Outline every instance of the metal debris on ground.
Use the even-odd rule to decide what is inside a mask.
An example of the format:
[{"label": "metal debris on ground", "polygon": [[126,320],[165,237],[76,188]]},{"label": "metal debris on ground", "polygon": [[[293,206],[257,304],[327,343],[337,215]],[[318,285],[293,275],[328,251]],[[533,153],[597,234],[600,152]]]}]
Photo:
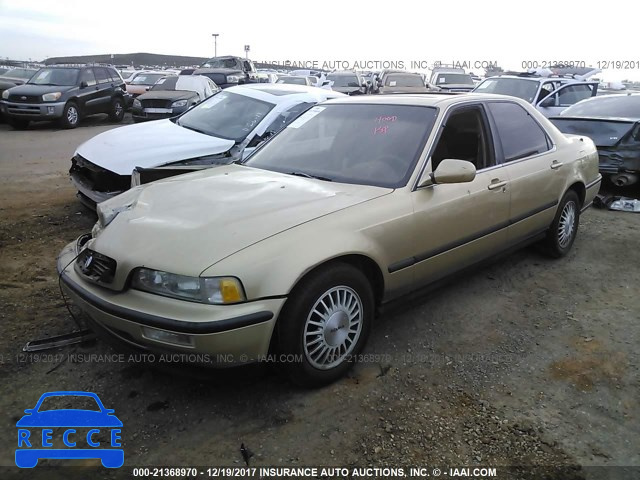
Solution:
[{"label": "metal debris on ground", "polygon": [[83,330],[47,338],[34,340],[26,343],[22,350],[25,352],[33,352],[57,348],[90,341],[95,339],[95,334],[89,330]]}]

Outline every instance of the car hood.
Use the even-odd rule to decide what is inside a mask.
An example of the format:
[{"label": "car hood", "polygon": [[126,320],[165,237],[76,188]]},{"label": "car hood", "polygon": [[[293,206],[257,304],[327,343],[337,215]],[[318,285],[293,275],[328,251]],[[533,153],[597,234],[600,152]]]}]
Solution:
[{"label": "car hood", "polygon": [[135,167],[152,168],[183,160],[209,155],[224,153],[234,146],[234,141],[207,135],[182,127],[170,120],[165,119],[126,126],[110,130],[94,137],[78,147],[76,153],[92,163],[120,175],[130,175]]},{"label": "car hood", "polygon": [[116,417],[99,411],[79,410],[51,410],[23,416],[16,424],[17,427],[120,427],[124,424]]},{"label": "car hood", "polygon": [[77,87],[73,86],[56,86],[44,85],[24,84],[13,87],[11,93],[16,95],[35,96],[42,95],[47,93],[56,92],[65,92]]},{"label": "car hood", "polygon": [[[143,186],[133,208],[118,215],[113,222],[100,232],[91,248],[116,259],[125,272],[141,266],[187,275],[196,276],[215,263],[239,251],[279,233],[315,219],[392,192],[388,188],[329,182],[278,173],[239,165],[227,165],[167,179]],[[118,208],[117,197],[98,206]]]},{"label": "car hood", "polygon": [[139,96],[138,99],[140,101],[153,99],[170,100],[177,100],[188,99],[198,95],[197,93],[192,91],[178,90],[160,90],[158,91],[150,91]]}]

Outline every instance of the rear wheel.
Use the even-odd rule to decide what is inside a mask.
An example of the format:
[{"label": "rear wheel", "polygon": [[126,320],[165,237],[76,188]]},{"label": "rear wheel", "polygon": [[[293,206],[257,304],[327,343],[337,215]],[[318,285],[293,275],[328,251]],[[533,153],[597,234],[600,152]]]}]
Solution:
[{"label": "rear wheel", "polygon": [[80,112],[78,106],[73,102],[69,102],[64,106],[63,114],[60,120],[60,123],[63,128],[72,129],[77,127],[80,121]]},{"label": "rear wheel", "polygon": [[26,130],[31,122],[29,120],[17,119],[9,118],[7,121],[12,127],[13,128],[17,130]]},{"label": "rear wheel", "polygon": [[549,255],[556,258],[560,258],[569,252],[576,238],[579,224],[580,210],[580,202],[577,193],[570,189],[564,196],[560,203],[555,217],[547,234],[545,242],[546,249]]},{"label": "rear wheel", "polygon": [[365,344],[370,331],[374,312],[374,299],[371,286],[364,274],[351,265],[337,263],[312,274],[301,282],[292,292],[278,321],[277,332],[281,365],[294,383],[304,386],[319,386],[330,383],[342,377],[351,366]]},{"label": "rear wheel", "polygon": [[125,111],[125,107],[123,99],[119,97],[117,97],[112,100],[111,109],[109,113],[109,117],[111,121],[116,122],[120,122],[124,119]]}]

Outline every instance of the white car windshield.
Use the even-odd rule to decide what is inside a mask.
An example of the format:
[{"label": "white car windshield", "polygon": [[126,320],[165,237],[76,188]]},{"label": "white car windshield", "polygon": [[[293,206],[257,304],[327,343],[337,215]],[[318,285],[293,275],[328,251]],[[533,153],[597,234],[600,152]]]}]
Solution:
[{"label": "white car windshield", "polygon": [[245,162],[247,166],[329,181],[396,188],[406,185],[434,123],[436,109],[429,107],[396,105],[332,104],[316,106],[307,111],[268,142]]},{"label": "white car windshield", "polygon": [[498,94],[513,96],[517,97],[532,103],[538,90],[539,81],[534,80],[530,80],[523,78],[491,78],[484,81],[475,88],[474,92]]},{"label": "white car windshield", "polygon": [[176,123],[181,126],[209,135],[221,138],[233,140],[238,143],[243,141],[247,137],[275,106],[274,104],[243,95],[226,91],[221,91],[179,117]]}]

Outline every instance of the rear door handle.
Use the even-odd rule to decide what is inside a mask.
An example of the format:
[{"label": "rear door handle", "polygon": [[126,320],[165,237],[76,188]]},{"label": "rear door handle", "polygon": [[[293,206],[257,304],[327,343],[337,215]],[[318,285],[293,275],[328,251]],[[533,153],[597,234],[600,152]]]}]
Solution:
[{"label": "rear door handle", "polygon": [[493,190],[501,188],[506,186],[507,185],[507,181],[500,181],[500,179],[496,178],[492,180],[488,187],[489,190]]},{"label": "rear door handle", "polygon": [[560,168],[563,164],[562,162],[558,162],[557,160],[554,160],[551,165],[550,167],[555,170],[556,169]]}]

